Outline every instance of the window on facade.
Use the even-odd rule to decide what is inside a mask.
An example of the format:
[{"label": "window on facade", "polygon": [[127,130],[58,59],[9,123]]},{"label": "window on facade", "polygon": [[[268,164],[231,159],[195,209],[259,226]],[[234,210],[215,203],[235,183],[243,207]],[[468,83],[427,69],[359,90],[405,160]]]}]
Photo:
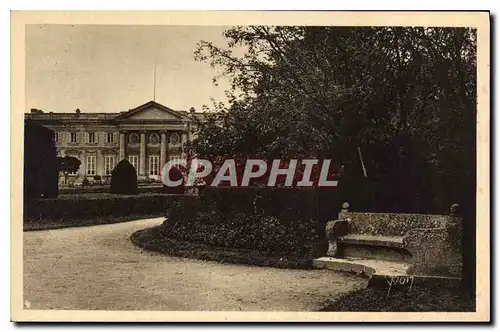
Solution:
[{"label": "window on facade", "polygon": [[54,139],[56,143],[59,143],[60,140],[60,136],[58,132],[55,132],[54,135]]},{"label": "window on facade", "polygon": [[107,143],[115,143],[115,133],[109,132],[107,134]]},{"label": "window on facade", "polygon": [[77,133],[72,132],[71,134],[70,132],[70,142],[73,143],[77,143]]},{"label": "window on facade", "polygon": [[106,175],[111,175],[112,172],[115,166],[115,156],[113,155],[106,155],[104,161],[105,161],[104,166],[104,170]]},{"label": "window on facade", "polygon": [[128,159],[129,161],[135,169],[136,171],[137,172],[139,168],[139,156],[135,155],[129,155]]},{"label": "window on facade", "polygon": [[87,142],[88,143],[96,143],[96,134],[94,133],[88,133],[86,134]]},{"label": "window on facade", "polygon": [[149,158],[149,174],[152,176],[158,176],[159,174],[159,156],[157,155],[151,155]]},{"label": "window on facade", "polygon": [[89,155],[87,156],[86,167],[86,174],[89,175],[96,175],[96,156],[94,155]]},{"label": "window on facade", "polygon": [[180,163],[181,157],[178,155],[174,155],[170,156],[171,165],[178,168],[180,167]]}]

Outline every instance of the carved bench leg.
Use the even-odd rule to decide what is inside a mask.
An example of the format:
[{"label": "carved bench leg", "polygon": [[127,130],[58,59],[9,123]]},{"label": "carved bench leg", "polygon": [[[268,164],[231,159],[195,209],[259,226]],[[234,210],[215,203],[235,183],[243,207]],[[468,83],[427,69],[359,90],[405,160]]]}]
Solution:
[{"label": "carved bench leg", "polygon": [[346,235],[349,231],[349,222],[346,220],[334,220],[327,223],[326,228],[325,234],[328,241],[328,247],[327,256],[333,257],[337,254],[338,250],[338,243],[337,238]]},{"label": "carved bench leg", "polygon": [[338,244],[336,240],[337,239],[329,239],[328,242],[328,247],[327,256],[334,257],[336,254],[338,250]]}]

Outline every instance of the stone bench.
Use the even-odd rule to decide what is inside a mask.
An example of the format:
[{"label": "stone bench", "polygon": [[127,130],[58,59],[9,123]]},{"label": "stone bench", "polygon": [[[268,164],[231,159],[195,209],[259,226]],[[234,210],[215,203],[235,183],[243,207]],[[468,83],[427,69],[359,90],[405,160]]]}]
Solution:
[{"label": "stone bench", "polygon": [[452,205],[449,215],[378,213],[364,213],[348,211],[349,203],[344,203],[338,219],[328,222],[326,228],[326,235],[329,242],[327,257],[342,258],[342,248],[351,246],[363,248],[388,248],[396,250],[401,250],[408,254],[410,266],[407,270],[407,274],[422,275],[434,275],[454,277],[461,277],[462,260],[461,253],[462,220],[457,214],[458,205]]},{"label": "stone bench", "polygon": [[338,243],[360,245],[378,246],[387,247],[400,248],[404,248],[404,236],[380,236],[376,235],[354,234],[349,234],[337,238]]}]

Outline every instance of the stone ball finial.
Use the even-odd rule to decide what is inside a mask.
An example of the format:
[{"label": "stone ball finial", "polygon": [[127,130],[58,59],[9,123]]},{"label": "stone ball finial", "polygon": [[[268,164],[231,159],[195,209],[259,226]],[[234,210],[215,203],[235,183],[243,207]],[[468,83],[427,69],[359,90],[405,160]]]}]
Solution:
[{"label": "stone ball finial", "polygon": [[454,215],[458,214],[459,210],[459,204],[452,204],[450,208],[450,214]]},{"label": "stone ball finial", "polygon": [[347,210],[350,206],[351,205],[347,202],[344,202],[342,205],[342,209]]}]

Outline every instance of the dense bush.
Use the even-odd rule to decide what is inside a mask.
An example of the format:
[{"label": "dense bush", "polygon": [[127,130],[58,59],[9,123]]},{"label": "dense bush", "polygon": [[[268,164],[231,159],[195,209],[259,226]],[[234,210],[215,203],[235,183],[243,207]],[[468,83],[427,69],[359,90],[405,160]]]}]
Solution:
[{"label": "dense bush", "polygon": [[137,194],[138,190],[137,177],[136,170],[128,160],[122,159],[116,166],[113,170],[111,179],[110,188],[110,192],[112,193],[130,195]]},{"label": "dense bush", "polygon": [[173,204],[169,211],[168,221],[163,225],[163,231],[165,236],[183,240],[203,243],[221,247],[259,250],[273,255],[307,257],[320,255],[323,250],[324,227],[325,223],[311,216],[317,217],[316,209],[312,204],[316,198],[313,191],[302,191],[286,189],[253,188],[205,188],[202,192],[200,201],[181,200]]}]

